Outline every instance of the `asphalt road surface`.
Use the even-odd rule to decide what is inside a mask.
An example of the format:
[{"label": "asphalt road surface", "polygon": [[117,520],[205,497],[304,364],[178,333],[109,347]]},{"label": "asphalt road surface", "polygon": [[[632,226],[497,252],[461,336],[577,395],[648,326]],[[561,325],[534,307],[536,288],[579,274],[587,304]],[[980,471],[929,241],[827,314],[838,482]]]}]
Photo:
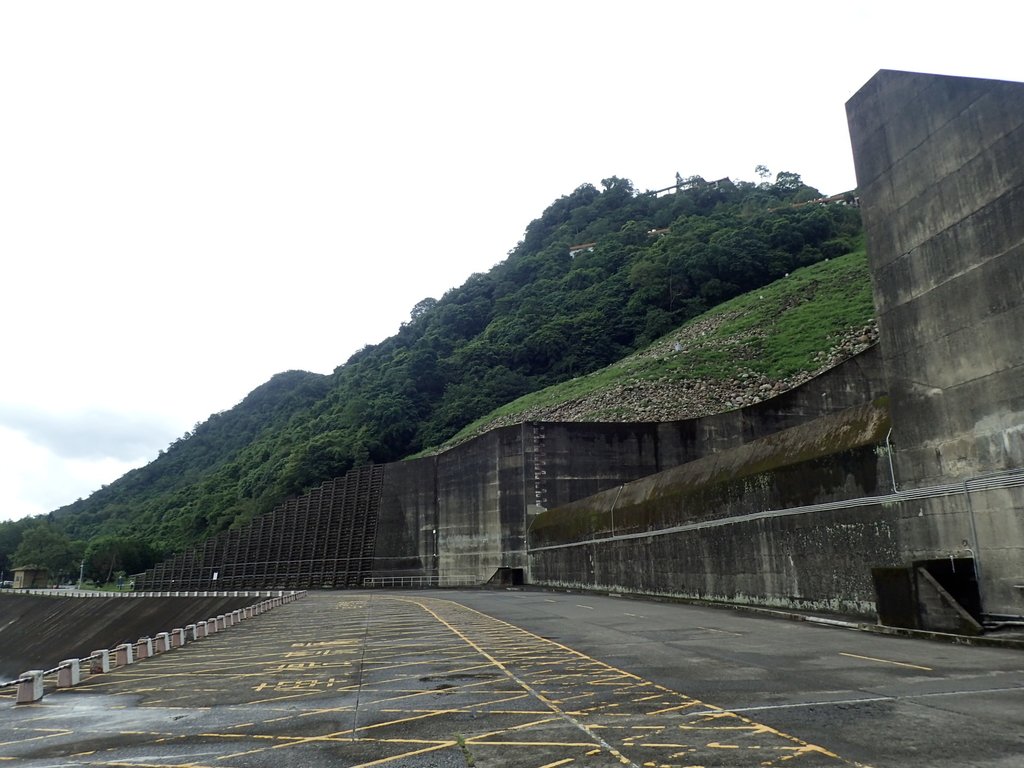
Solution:
[{"label": "asphalt road surface", "polygon": [[1024,652],[895,638],[701,607],[561,593],[444,591],[395,593],[319,592],[198,642],[107,674],[87,677],[79,687],[49,693],[39,704],[17,705],[0,697],[0,766],[124,766],[182,768],[265,766],[455,767],[666,766],[1024,766]]}]

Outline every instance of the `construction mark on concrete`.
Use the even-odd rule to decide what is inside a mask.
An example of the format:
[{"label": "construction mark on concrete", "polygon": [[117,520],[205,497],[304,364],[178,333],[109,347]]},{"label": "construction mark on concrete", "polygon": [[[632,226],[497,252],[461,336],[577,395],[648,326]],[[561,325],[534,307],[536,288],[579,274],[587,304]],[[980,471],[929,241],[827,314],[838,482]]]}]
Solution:
[{"label": "construction mark on concrete", "polygon": [[100,766],[126,765],[212,767],[289,765],[404,766],[644,766],[749,765],[764,766],[855,765],[826,749],[673,691],[452,601],[415,595],[342,595],[316,594],[235,632],[84,681],[81,686],[47,696],[42,704],[10,707],[0,728],[0,760],[11,758],[24,765]]}]

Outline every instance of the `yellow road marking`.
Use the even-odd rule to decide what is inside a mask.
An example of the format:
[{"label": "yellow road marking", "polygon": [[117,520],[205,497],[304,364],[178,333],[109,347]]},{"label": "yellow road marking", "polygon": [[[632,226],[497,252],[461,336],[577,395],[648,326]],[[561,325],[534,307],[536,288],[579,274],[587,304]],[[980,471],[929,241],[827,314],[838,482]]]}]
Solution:
[{"label": "yellow road marking", "polygon": [[[587,726],[569,715],[556,704],[550,701],[518,677],[501,662],[434,611],[428,606],[420,602],[408,600],[427,612],[467,644],[490,661],[505,674],[550,707],[556,713],[585,733],[625,764],[630,765],[634,768],[640,768],[611,745],[604,741]],[[482,616],[486,615],[476,611],[472,611]],[[499,622],[509,627],[507,622]],[[537,637],[531,633],[525,633],[530,636]]]},{"label": "yellow road marking", "polygon": [[891,664],[899,666],[923,670],[926,671],[934,671],[931,667],[924,666],[873,657],[859,655],[850,653],[840,652],[839,655],[865,660]]},{"label": "yellow road marking", "polygon": [[457,742],[453,740],[437,745],[409,752],[399,755],[392,756],[354,766],[351,768],[370,768],[374,766],[393,762],[402,758],[406,758],[426,753],[453,746],[457,746]]},{"label": "yellow road marking", "polygon": [[[581,652],[507,622],[454,602],[455,601],[437,601],[446,602],[509,628],[514,631],[561,649],[573,656],[590,661],[634,680],[641,686],[648,686],[676,698],[685,696],[673,690],[594,659]],[[819,746],[809,744],[795,737],[773,728],[753,721],[741,715],[709,705],[696,699],[688,699],[687,707],[701,704],[716,712],[715,717],[733,717],[758,732],[771,734],[798,745],[801,750],[814,751],[835,759],[842,759],[836,754]],[[392,598],[398,600],[404,600],[417,604],[444,624],[452,628],[433,611],[425,605],[409,598]],[[624,759],[618,751],[612,752],[617,758]],[[615,713],[607,713],[606,716],[613,716]],[[464,636],[453,628],[460,637]],[[505,667],[495,660],[502,669]]]}]

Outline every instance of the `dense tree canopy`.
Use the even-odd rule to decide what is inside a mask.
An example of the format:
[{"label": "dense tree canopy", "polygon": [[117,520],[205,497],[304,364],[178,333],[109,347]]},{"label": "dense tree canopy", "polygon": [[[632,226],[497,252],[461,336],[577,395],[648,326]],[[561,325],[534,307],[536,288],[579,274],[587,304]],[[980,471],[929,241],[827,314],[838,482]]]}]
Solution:
[{"label": "dense tree canopy", "polygon": [[[848,251],[860,232],[859,212],[843,205],[807,203],[821,196],[793,173],[783,172],[773,182],[707,182],[699,177],[681,178],[668,194],[638,193],[628,180],[610,176],[597,188],[587,183],[552,203],[525,231],[522,241],[490,272],[471,275],[461,287],[417,303],[394,337],[359,351],[329,377],[295,371],[275,376],[230,411],[212,415],[150,464],[50,516],[70,538],[93,540],[94,572],[112,569],[97,536],[144,541],[168,554],[268,510],[280,501],[363,463],[393,461],[440,443],[474,419],[523,394],[601,368],[646,344],[717,303],[781,277],[797,267]],[[0,525],[0,553],[3,557],[5,526]]]}]

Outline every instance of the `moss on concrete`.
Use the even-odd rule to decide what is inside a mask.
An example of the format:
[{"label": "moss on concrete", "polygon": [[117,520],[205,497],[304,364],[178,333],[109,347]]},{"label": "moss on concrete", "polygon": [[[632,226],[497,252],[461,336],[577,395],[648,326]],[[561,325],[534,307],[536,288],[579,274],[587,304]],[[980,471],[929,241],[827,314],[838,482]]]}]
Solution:
[{"label": "moss on concrete", "polygon": [[572,542],[615,534],[639,532],[759,511],[749,507],[752,500],[760,500],[771,508],[812,504],[842,490],[852,476],[859,486],[876,486],[877,446],[883,443],[891,424],[887,399],[842,411],[752,442],[542,513],[531,526],[531,547]]}]

